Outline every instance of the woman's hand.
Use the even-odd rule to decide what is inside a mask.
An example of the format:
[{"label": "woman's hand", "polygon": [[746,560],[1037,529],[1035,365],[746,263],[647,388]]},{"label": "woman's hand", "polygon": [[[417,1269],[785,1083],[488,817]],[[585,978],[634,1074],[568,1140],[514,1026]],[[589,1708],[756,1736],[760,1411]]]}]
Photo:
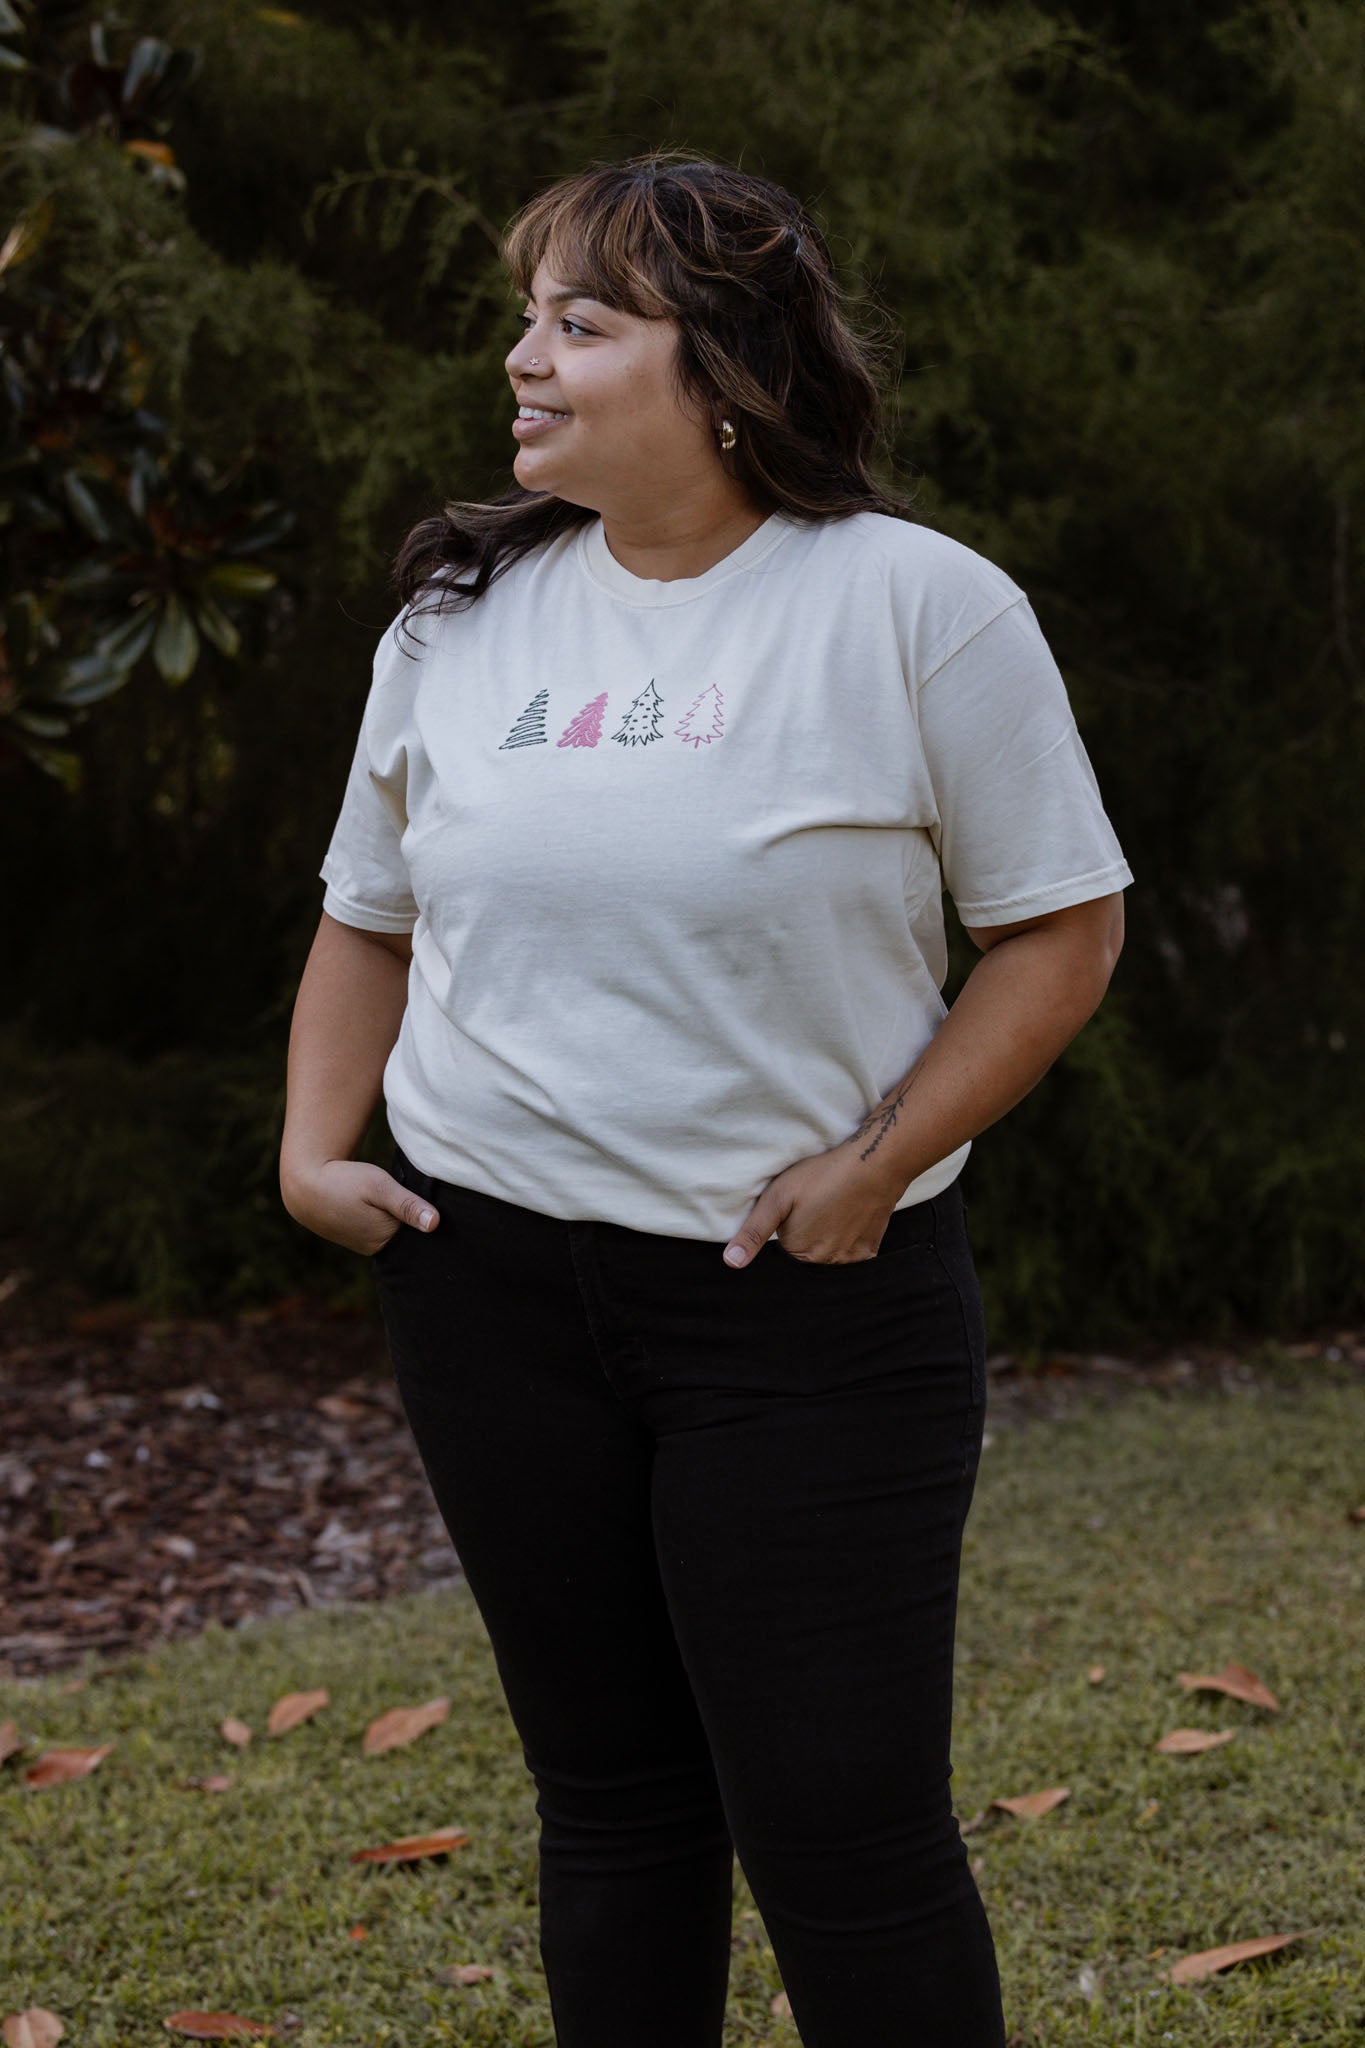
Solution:
[{"label": "woman's hand", "polygon": [[723,1257],[732,1265],[746,1265],[764,1246],[776,1230],[782,1251],[809,1262],[837,1264],[874,1258],[899,1195],[859,1155],[861,1136],[825,1152],[799,1160],[771,1179],[728,1244]]},{"label": "woman's hand", "polygon": [[430,1232],[440,1220],[431,1203],[406,1188],[381,1166],[334,1158],[295,1176],[284,1195],[286,1208],[294,1219],[320,1236],[359,1254],[372,1257],[404,1226]]}]

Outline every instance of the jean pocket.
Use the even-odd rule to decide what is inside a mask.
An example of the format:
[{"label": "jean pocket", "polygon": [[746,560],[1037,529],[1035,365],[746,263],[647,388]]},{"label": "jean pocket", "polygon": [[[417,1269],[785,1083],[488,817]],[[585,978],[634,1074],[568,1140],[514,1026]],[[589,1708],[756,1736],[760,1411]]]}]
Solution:
[{"label": "jean pocket", "polygon": [[801,1259],[774,1240],[786,1258],[800,1264],[821,1266],[826,1269],[876,1265],[913,1254],[923,1254],[932,1249],[936,1227],[933,1199],[892,1212],[888,1219],[876,1253],[871,1258],[833,1262]]},{"label": "jean pocket", "polygon": [[[402,1187],[411,1188],[411,1163],[395,1140],[385,1169]],[[370,1256],[373,1263],[386,1259],[400,1243],[405,1232],[411,1230],[411,1226],[400,1220],[391,1234]]]}]

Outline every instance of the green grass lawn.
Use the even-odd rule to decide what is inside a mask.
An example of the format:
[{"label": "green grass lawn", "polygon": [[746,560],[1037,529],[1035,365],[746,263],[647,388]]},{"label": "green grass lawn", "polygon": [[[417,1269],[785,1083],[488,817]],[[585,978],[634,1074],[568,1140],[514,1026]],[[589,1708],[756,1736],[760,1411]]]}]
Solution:
[{"label": "green grass lawn", "polygon": [[[1082,1395],[1066,1418],[991,1427],[968,1532],[959,1626],[953,1790],[968,1839],[997,1939],[1011,2037],[1022,2048],[1175,2043],[1211,2048],[1356,2047],[1365,2039],[1365,1745],[1361,1744],[1360,1562],[1364,1391],[1347,1380],[1285,1370],[1236,1391]],[[476,1609],[464,1588],[371,1607],[309,1611],[180,1644],[88,1675],[0,1685],[0,1719],[15,1718],[29,1746],[0,1770],[0,2011],[50,2007],[74,2048],[128,2048],[169,2039],[161,2020],[181,2007],[233,2011],[281,2026],[286,2042],[550,2048],[553,2039],[535,1935],[535,1799]],[[796,2044],[795,2025],[769,2011],[781,1980],[738,1865],[728,2043]],[[1184,1953],[1282,1931],[1306,1936],[1276,1953],[1182,1988],[1163,1974]],[[450,1718],[407,1748],[365,1759],[362,1730],[389,1707],[450,1695]],[[29,1790],[19,1772],[41,1746],[115,1744],[91,1776],[47,1791]],[[1281,1701],[1279,1713],[1179,1687],[1177,1671],[1215,1672],[1229,1659],[1251,1666]],[[457,1823],[470,1844],[441,1859],[393,1865],[351,1863],[351,1850]],[[327,1686],[332,1704],[287,1736],[265,1737],[268,1708],[284,1692]],[[1163,1756],[1152,1745],[1175,1726],[1237,1730],[1233,1741],[1198,1756]],[[1041,1820],[1019,1821],[989,1802],[1060,1784],[1071,1796]],[[216,1731],[229,1713],[249,1721],[256,1740],[236,1751]],[[491,1977],[461,1986],[440,1973],[465,1962],[491,1965]],[[228,1792],[186,1789],[187,1778],[228,1771]]]}]

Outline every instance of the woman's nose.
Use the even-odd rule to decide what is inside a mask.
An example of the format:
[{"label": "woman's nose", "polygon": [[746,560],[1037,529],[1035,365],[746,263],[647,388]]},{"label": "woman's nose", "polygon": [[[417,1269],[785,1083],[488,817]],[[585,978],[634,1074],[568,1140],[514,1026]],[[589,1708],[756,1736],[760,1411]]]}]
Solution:
[{"label": "woman's nose", "polygon": [[509,350],[505,360],[505,367],[511,372],[520,372],[526,368],[537,351],[533,349],[529,332],[524,332]]}]

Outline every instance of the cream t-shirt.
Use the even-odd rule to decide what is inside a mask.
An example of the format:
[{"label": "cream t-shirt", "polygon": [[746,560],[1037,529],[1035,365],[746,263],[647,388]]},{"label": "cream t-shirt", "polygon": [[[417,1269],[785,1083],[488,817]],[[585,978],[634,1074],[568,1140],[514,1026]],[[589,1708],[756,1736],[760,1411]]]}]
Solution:
[{"label": "cream t-shirt", "polygon": [[[421,1171],[558,1218],[611,1220],[642,1231],[726,1242],[770,1179],[797,1160],[840,1144],[915,1061],[946,1015],[945,887],[968,925],[1004,923],[1118,891],[1134,880],[1107,815],[1058,670],[1023,591],[990,560],[933,529],[874,512],[809,524],[778,511],[703,575],[667,582],[637,577],[610,554],[599,518],[523,557],[466,611],[412,620],[421,648],[391,625],[380,642],[348,782],[322,869],[325,911],[360,930],[413,933],[407,1007],[383,1077],[391,1133]],[[910,1183],[897,1207],[925,1200],[958,1176],[971,1147],[964,1143]]]}]

